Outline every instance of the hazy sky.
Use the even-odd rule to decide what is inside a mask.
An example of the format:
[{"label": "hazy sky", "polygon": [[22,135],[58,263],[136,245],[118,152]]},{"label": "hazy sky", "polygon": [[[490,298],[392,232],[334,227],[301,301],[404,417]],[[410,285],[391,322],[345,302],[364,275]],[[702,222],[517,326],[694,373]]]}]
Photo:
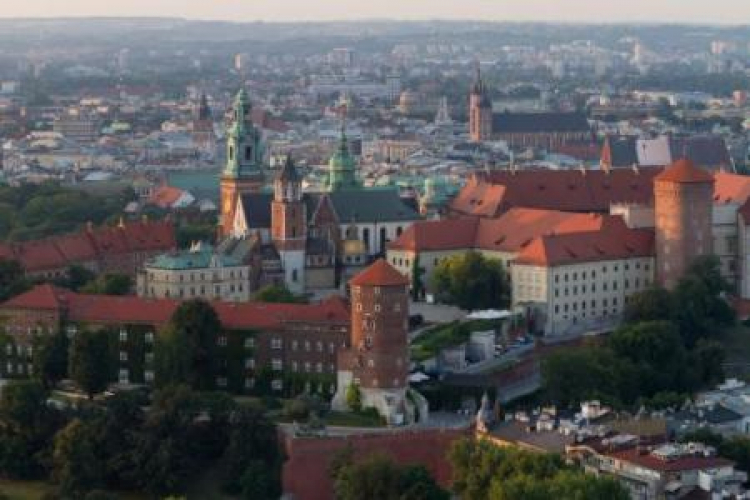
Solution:
[{"label": "hazy sky", "polygon": [[245,20],[314,20],[378,18],[421,19],[445,18],[454,19],[625,22],[634,21],[750,24],[750,0],[1,0],[0,17],[111,16],[173,16],[204,19]]}]

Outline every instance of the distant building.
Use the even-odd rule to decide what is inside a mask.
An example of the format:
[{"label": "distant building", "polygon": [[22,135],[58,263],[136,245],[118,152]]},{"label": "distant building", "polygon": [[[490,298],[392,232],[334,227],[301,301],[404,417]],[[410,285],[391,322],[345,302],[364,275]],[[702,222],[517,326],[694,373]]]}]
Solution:
[{"label": "distant building", "polygon": [[57,117],[53,122],[53,130],[68,139],[80,142],[88,143],[93,142],[99,138],[101,131],[101,123],[98,118],[82,111],[76,110],[67,112]]},{"label": "distant building", "polygon": [[532,147],[550,149],[571,144],[593,142],[592,130],[584,114],[576,112],[514,113],[506,112],[495,113],[489,92],[477,67],[476,78],[471,90],[469,102],[469,126],[471,140],[477,142],[496,140],[506,141],[512,148],[527,148]]}]

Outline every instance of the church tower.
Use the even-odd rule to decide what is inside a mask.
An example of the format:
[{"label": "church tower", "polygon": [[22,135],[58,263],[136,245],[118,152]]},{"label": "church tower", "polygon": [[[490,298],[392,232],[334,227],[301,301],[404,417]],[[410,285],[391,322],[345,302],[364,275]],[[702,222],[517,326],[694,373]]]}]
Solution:
[{"label": "church tower", "polygon": [[220,220],[221,228],[220,235],[225,236],[231,234],[238,202],[242,194],[248,193],[259,192],[263,186],[264,182],[262,165],[264,153],[260,131],[252,124],[251,107],[246,90],[241,89],[234,100],[232,122],[227,135],[227,162],[220,181],[221,213]]},{"label": "church tower", "polygon": [[329,161],[327,177],[325,183],[325,190],[329,192],[343,190],[357,189],[361,187],[357,178],[356,171],[356,162],[354,157],[350,151],[346,131],[345,118],[342,122],[341,134],[338,146],[336,150]]},{"label": "church tower", "polygon": [[470,137],[473,142],[480,142],[488,140],[492,137],[493,115],[492,103],[487,89],[481,77],[481,72],[479,63],[477,63],[475,79],[471,89],[470,98],[469,121]]},{"label": "church tower", "polygon": [[204,92],[201,96],[199,103],[195,110],[192,126],[192,134],[193,142],[199,150],[209,153],[213,155],[215,152],[215,141],[214,126],[210,108],[208,102],[207,96]]},{"label": "church tower", "polygon": [[301,179],[294,165],[290,156],[288,156],[282,169],[277,176],[274,182],[274,196],[271,209],[271,236],[274,244],[280,256],[285,276],[285,282],[290,290],[296,293],[304,292],[305,284],[305,249],[307,236],[306,231],[306,207],[302,199]]},{"label": "church tower", "polygon": [[697,257],[712,254],[713,249],[712,219],[714,178],[709,172],[697,167],[688,159],[683,159],[676,162],[654,178],[657,282],[666,289],[672,289]]}]

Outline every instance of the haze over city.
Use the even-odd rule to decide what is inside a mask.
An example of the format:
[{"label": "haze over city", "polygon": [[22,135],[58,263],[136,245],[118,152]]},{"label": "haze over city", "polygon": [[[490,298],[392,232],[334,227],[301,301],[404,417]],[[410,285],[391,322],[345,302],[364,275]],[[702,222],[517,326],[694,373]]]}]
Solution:
[{"label": "haze over city", "polygon": [[430,19],[518,21],[587,22],[601,23],[624,22],[712,23],[733,24],[750,22],[750,3],[743,0],[688,1],[682,0],[640,0],[624,1],[570,0],[564,1],[550,0],[381,0],[374,2],[363,2],[348,0],[208,0],[115,0],[109,1],[87,0],[28,0],[24,2],[12,2],[5,0],[0,11],[0,17],[147,16],[184,17],[194,19],[249,21],[257,20],[284,21],[346,20],[378,18],[409,19]]}]

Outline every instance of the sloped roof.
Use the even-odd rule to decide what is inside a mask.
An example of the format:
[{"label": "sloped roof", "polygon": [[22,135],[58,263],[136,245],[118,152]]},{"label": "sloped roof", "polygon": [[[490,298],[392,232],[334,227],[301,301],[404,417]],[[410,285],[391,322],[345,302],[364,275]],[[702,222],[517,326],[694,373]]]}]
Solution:
[{"label": "sloped roof", "polygon": [[493,114],[493,133],[543,133],[566,132],[587,132],[591,130],[585,115],[581,113],[568,112],[520,113],[502,112]]},{"label": "sloped roof", "polygon": [[409,282],[408,278],[399,272],[384,259],[381,258],[350,280],[350,284],[354,286],[407,286]]},{"label": "sloped roof", "polygon": [[601,170],[561,170],[527,169],[516,171],[502,170],[479,175],[468,183],[451,202],[450,208],[455,213],[485,217],[494,217],[514,207],[520,207],[577,212],[609,212],[610,204],[621,203],[651,204],[653,200],[653,179],[663,169],[652,167],[644,167],[636,169],[614,169],[609,172]]},{"label": "sloped roof", "polygon": [[[115,324],[147,324],[157,327],[168,322],[181,302],[174,299],[150,299],[133,296],[116,296],[80,294],[50,285],[40,285],[25,293],[15,297],[0,305],[0,309],[31,309],[56,310],[66,313],[70,321]],[[312,304],[275,304],[256,302],[243,303],[213,302],[212,305],[216,311],[223,326],[229,329],[277,329],[289,322],[303,322],[348,324],[349,318],[348,305],[340,298],[334,297],[320,303]]]},{"label": "sloped roof", "polygon": [[642,229],[629,229],[624,223],[620,226],[615,225],[601,231],[561,234],[542,236],[535,239],[527,246],[515,260],[517,264],[535,265],[548,267],[588,262],[654,256],[654,230]]},{"label": "sloped roof", "polygon": [[720,172],[714,174],[715,185],[714,183],[714,203],[737,203],[741,205],[747,202],[750,197],[750,176]]},{"label": "sloped roof", "polygon": [[655,182],[663,182],[684,184],[707,183],[714,183],[714,177],[707,171],[698,167],[689,159],[684,158],[675,162],[661,173],[655,177]]},{"label": "sloped roof", "polygon": [[162,208],[171,208],[182,196],[186,192],[179,188],[167,185],[162,185],[153,190],[149,198],[149,203]]},{"label": "sloped roof", "polygon": [[458,219],[451,219],[419,221],[412,224],[393,242],[389,245],[389,249],[409,250],[423,252],[427,251],[460,249],[473,247],[476,239],[476,232],[480,221],[476,218],[462,218]]},{"label": "sloped roof", "polygon": [[240,199],[248,228],[271,228],[271,203],[274,196],[270,193],[248,193],[242,195]]}]

